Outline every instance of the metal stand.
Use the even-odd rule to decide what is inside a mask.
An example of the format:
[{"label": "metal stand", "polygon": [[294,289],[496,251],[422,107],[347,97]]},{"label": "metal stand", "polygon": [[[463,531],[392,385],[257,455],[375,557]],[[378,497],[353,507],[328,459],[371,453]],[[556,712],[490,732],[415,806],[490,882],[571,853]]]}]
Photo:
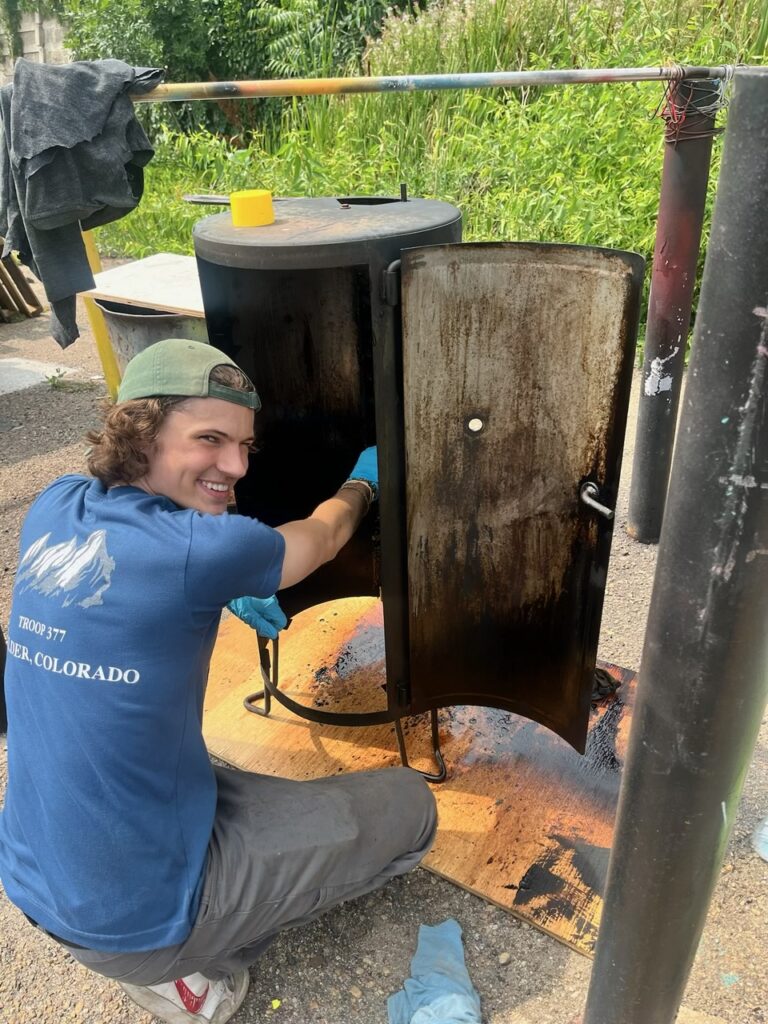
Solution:
[{"label": "metal stand", "polygon": [[599,935],[584,1024],[671,1024],[676,1018],[726,848],[766,702],[768,638],[768,216],[768,69],[744,69],[736,73],[683,411],[665,517]]},{"label": "metal stand", "polygon": [[[428,782],[438,783],[444,781],[447,775],[447,771],[439,744],[437,709],[432,709],[430,712],[433,755],[438,767],[438,773],[434,774],[423,772],[419,772]],[[394,722],[399,750],[403,766],[410,767],[405,746],[405,740],[401,724],[402,718],[397,718]]]},{"label": "metal stand", "polygon": [[[410,768],[401,723],[402,716],[388,709],[380,712],[356,713],[328,712],[310,708],[294,700],[278,689],[279,639],[272,640],[273,655],[270,660],[266,639],[259,638],[260,663],[264,687],[244,697],[243,705],[247,711],[266,717],[270,715],[272,697],[300,717],[323,724],[352,727],[394,723],[402,765]],[[433,754],[439,770],[436,774],[418,771],[427,781],[435,783],[442,782],[447,776],[447,770],[440,750],[437,711],[433,708],[430,713]],[[262,706],[258,707],[258,702],[263,702]]]}]

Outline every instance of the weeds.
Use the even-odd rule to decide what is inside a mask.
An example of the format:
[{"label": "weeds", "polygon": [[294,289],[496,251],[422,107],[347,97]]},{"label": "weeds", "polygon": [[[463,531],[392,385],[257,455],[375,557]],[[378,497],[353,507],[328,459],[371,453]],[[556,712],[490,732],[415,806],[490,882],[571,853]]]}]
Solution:
[{"label": "weeds", "polygon": [[46,376],[45,381],[52,391],[74,392],[93,391],[96,387],[96,383],[92,381],[87,381],[75,380],[67,378],[65,369],[58,369],[53,374]]},{"label": "weeds", "polygon": [[[463,211],[465,240],[540,240],[602,245],[638,251],[651,260],[663,153],[663,124],[653,117],[663,91],[660,83],[619,83],[516,90],[456,91],[317,97],[285,102],[280,133],[274,138],[256,133],[236,143],[204,131],[186,135],[166,128],[155,134],[156,157],[148,170],[145,196],[137,212],[99,231],[101,250],[138,257],[159,251],[192,252],[192,228],[202,212],[181,200],[183,192],[227,192],[246,187],[266,187],[278,195],[398,194],[400,181],[407,182],[411,196],[436,197],[454,203]],[[768,32],[768,4],[763,0],[598,0],[443,0],[417,15],[392,13],[363,57],[369,75],[461,72],[520,68],[657,66],[674,62],[703,65],[764,62]],[[709,191],[713,195],[720,158],[716,143]]]}]

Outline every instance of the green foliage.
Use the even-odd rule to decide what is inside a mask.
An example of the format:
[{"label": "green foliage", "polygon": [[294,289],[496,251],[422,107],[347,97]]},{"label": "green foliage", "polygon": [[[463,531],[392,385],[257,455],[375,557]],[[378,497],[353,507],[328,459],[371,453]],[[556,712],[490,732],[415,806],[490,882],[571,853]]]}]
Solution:
[{"label": "green foliage", "polygon": [[22,6],[18,0],[0,0],[0,32],[6,43],[10,56],[14,59],[22,55],[23,51],[23,44],[20,32],[21,24],[21,12]]},{"label": "green foliage", "polygon": [[368,39],[378,36],[381,24],[388,12],[406,8],[412,13],[420,6],[411,0],[395,0],[394,4],[380,0],[270,0],[256,0],[256,8],[248,16],[259,22],[267,56],[266,67],[271,76],[285,78],[324,75],[357,68]]},{"label": "green foliage", "polygon": [[[388,9],[383,0],[249,0],[119,0],[51,0],[67,31],[65,42],[77,59],[101,59],[113,56],[135,65],[166,67],[169,82],[267,78],[338,73],[359,59],[369,35],[374,35]],[[255,100],[246,104],[228,101],[203,105],[170,105],[155,113],[150,122],[164,121],[190,130],[202,124],[211,129],[239,132],[278,124],[282,105],[277,101]],[[0,0],[0,4],[13,4],[19,0]],[[397,0],[396,6],[402,6],[407,0]]]},{"label": "green foliage", "polygon": [[[157,157],[147,170],[147,194],[136,213],[100,231],[101,247],[136,257],[159,251],[192,252],[191,226],[208,211],[183,203],[183,191],[227,192],[246,187],[267,187],[278,195],[398,194],[400,181],[408,182],[410,194],[441,198],[463,209],[465,240],[534,240],[594,244],[638,251],[651,261],[663,154],[663,125],[654,115],[664,94],[660,83],[616,83],[517,90],[450,91],[315,97],[286,106],[278,138],[259,132],[236,145],[205,132],[185,134],[166,128],[156,134]],[[537,68],[660,66],[672,62],[709,65],[764,62],[767,28],[764,0],[602,0],[598,3],[569,0],[447,0],[418,14],[392,13],[362,59],[371,75]],[[720,147],[715,145],[711,192],[717,175]]]}]

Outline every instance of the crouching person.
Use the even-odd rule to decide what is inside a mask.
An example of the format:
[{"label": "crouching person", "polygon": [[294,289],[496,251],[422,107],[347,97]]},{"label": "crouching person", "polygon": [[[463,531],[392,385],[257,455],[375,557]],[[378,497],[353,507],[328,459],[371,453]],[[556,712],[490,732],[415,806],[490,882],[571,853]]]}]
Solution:
[{"label": "crouching person", "polygon": [[235,1014],[248,989],[248,969],[281,930],[303,924],[342,901],[368,893],[418,864],[432,844],[436,825],[434,799],[419,774],[400,768],[301,782],[212,767],[202,736],[203,700],[211,655],[223,606],[245,596],[249,619],[276,631],[284,622],[273,594],[296,583],[336,555],[361,521],[378,488],[375,448],[364,452],[346,483],[307,518],[273,529],[248,517],[225,515],[230,488],[245,474],[259,399],[252,383],[227,356],[208,345],[173,338],[153,345],[131,361],[101,430],[90,435],[89,476],[69,475],[56,480],[35,499],[23,526],[10,625],[6,676],[9,780],[0,826],[0,875],[9,899],[84,965],[118,982],[134,1001],[163,1021],[222,1024]]}]

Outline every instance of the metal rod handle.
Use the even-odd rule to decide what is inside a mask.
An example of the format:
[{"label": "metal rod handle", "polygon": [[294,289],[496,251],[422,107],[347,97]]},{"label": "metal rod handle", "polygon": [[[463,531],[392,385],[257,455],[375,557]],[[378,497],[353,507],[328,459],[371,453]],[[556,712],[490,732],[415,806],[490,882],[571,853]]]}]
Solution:
[{"label": "metal rod handle", "polygon": [[615,512],[597,500],[600,494],[599,490],[596,484],[588,481],[581,486],[580,493],[580,500],[608,520],[612,520]]}]

